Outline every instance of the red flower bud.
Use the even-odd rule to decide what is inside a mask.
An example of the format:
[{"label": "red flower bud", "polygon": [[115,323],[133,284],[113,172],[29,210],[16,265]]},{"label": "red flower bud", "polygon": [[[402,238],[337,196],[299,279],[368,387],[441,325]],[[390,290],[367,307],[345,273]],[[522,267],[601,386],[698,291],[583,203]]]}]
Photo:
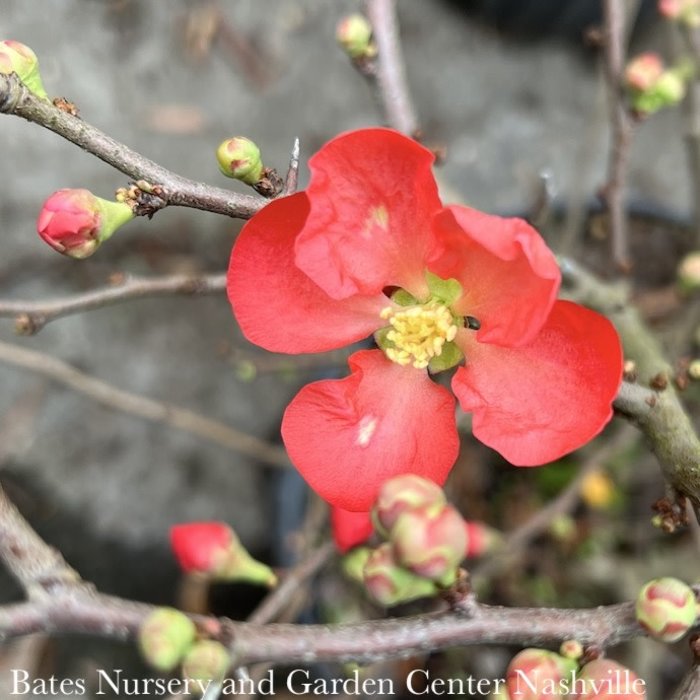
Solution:
[{"label": "red flower bud", "polygon": [[31,48],[17,41],[11,40],[0,41],[0,72],[5,74],[16,73],[25,86],[40,98],[49,99],[43,86],[39,72],[39,68],[37,56]]},{"label": "red flower bud", "polygon": [[190,650],[183,661],[182,672],[184,678],[204,683],[208,681],[219,682],[223,679],[231,663],[231,658],[228,651],[221,643],[211,640],[200,640]]},{"label": "red flower bud", "polygon": [[568,679],[575,667],[575,663],[553,652],[540,649],[530,648],[520,652],[511,661],[507,670],[506,677],[507,687],[511,700],[552,700],[565,697],[564,684]]},{"label": "red flower bud", "polygon": [[464,521],[464,525],[467,538],[467,546],[465,552],[465,558],[476,558],[481,557],[497,549],[502,545],[503,541],[501,533],[487,525],[481,522],[473,521]]},{"label": "red flower bud", "polygon": [[572,688],[571,700],[644,700],[646,696],[645,683],[634,672],[611,660],[604,658],[599,658],[585,665],[577,676]]},{"label": "red flower bud", "polygon": [[374,531],[369,512],[358,512],[346,511],[336,507],[331,507],[331,523],[334,540],[337,548],[341,553],[345,553],[352,548],[367,541]]},{"label": "red flower bud", "polygon": [[384,543],[370,553],[363,570],[363,580],[367,591],[372,598],[382,605],[388,607],[419,598],[434,595],[436,591],[434,584],[430,581],[415,575],[400,566],[395,559],[390,543]]},{"label": "red flower bud", "polygon": [[201,522],[172,526],[170,534],[172,548],[184,572],[206,574],[210,579],[218,581],[246,581],[272,587],[277,584],[277,578],[272,570],[264,564],[253,559],[240,542],[234,531],[224,523],[216,522]]},{"label": "red flower bud", "polygon": [[458,566],[464,557],[467,549],[467,537],[463,519],[457,510],[449,504],[430,506],[405,512],[398,518],[391,531],[390,536],[397,561],[403,566],[420,576],[430,579],[444,586],[452,585],[456,577]]},{"label": "red flower bud", "polygon": [[63,189],[54,193],[45,201],[37,221],[37,229],[40,236],[57,251],[68,256],[81,259],[92,255],[102,242],[108,239],[120,226],[133,219],[134,213],[129,205],[121,202],[111,202],[97,197],[85,189]]},{"label": "red flower bud", "polygon": [[653,87],[664,72],[664,67],[663,62],[658,54],[651,52],[647,52],[641,54],[628,63],[625,70],[625,80],[630,87],[641,92],[648,90]]},{"label": "red flower bud", "polygon": [[653,638],[666,642],[673,642],[681,639],[693,625],[697,616],[697,606],[695,594],[687,584],[675,578],[667,577],[650,581],[641,589],[636,602],[636,615],[638,621]]},{"label": "red flower bud", "polygon": [[139,646],[145,660],[153,667],[162,672],[172,671],[180,662],[195,640],[196,630],[194,623],[180,611],[170,608],[158,608],[148,615],[140,627],[138,635]]},{"label": "red flower bud", "polygon": [[446,502],[444,493],[440,487],[432,481],[413,474],[404,474],[387,480],[380,489],[373,512],[376,523],[386,534],[390,531],[400,515],[406,511],[426,506],[441,505]]}]

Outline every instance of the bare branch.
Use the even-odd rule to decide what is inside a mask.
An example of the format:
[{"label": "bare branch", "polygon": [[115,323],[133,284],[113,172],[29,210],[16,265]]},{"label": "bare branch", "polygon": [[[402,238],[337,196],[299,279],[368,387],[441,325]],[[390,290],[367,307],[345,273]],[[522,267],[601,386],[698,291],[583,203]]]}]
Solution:
[{"label": "bare branch", "polygon": [[50,130],[87,151],[135,180],[143,180],[159,188],[157,194],[168,205],[189,207],[244,219],[249,218],[267,204],[267,200],[257,196],[240,194],[187,179],[172,172],[125,146],[79,118],[59,109],[47,101],[37,97],[24,86],[15,74],[0,74],[0,113],[13,114]]},{"label": "bare branch", "polygon": [[226,276],[222,274],[210,275],[173,275],[158,277],[119,276],[119,282],[109,286],[61,298],[37,301],[9,300],[0,300],[0,317],[14,317],[17,331],[23,335],[34,335],[47,324],[57,318],[135,299],[171,295],[183,295],[190,296],[222,293],[226,287]]},{"label": "bare branch", "polygon": [[297,189],[300,151],[300,143],[299,138],[295,138],[291,154],[283,192],[284,195],[289,195],[295,193]]},{"label": "bare branch", "polygon": [[396,16],[396,0],[366,0],[366,11],[373,29],[373,34],[378,50],[375,80],[382,103],[383,111],[389,126],[414,138],[418,131],[418,122],[410,96],[405,75],[404,67]]},{"label": "bare branch", "polygon": [[29,370],[66,386],[108,407],[155,422],[163,423],[275,467],[288,468],[290,463],[283,449],[217,421],[169,403],[156,401],[124,390],[82,372],[50,355],[9,344],[0,342],[0,361]]}]

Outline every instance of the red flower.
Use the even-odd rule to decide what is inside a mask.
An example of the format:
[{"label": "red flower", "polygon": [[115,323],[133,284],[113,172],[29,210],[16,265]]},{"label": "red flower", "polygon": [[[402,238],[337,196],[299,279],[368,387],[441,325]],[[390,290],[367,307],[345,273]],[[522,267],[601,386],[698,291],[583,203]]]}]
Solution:
[{"label": "red flower", "polygon": [[208,573],[213,572],[234,541],[234,536],[230,527],[223,522],[195,522],[176,525],[171,528],[170,535],[172,549],[182,569],[186,572],[201,572]]},{"label": "red flower", "polygon": [[331,508],[331,524],[334,541],[338,550],[343,553],[358,545],[362,544],[367,541],[373,532],[373,524],[369,512],[356,512],[348,511],[335,507]]},{"label": "red flower", "polygon": [[349,359],[350,377],[318,381],[303,388],[286,409],[281,432],[291,458],[309,484],[331,504],[347,510],[370,510],[383,481],[409,471],[443,484],[459,450],[452,395],[426,372],[450,368],[465,359],[452,378],[452,388],[463,409],[473,413],[473,434],[518,466],[547,463],[581,446],[601,431],[612,415],[611,403],[622,379],[621,345],[613,326],[602,316],[569,302],[556,300],[561,276],[554,257],[537,232],[522,220],[491,216],[463,206],[442,207],[431,170],[433,154],[410,139],[388,129],[369,129],[343,134],[325,145],[310,161],[311,179],[307,191],[271,202],[247,223],[234,246],[228,276],[228,293],[236,317],[247,339],[271,351],[291,353],[318,352],[341,347],[374,333],[380,349],[355,352]]}]

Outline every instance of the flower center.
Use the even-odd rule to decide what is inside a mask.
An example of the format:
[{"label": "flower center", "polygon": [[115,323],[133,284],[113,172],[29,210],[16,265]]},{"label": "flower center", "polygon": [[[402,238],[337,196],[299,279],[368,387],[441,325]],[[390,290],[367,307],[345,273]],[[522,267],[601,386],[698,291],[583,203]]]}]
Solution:
[{"label": "flower center", "polygon": [[453,316],[447,306],[439,302],[434,301],[398,310],[388,306],[381,311],[381,317],[389,321],[391,327],[385,336],[388,346],[383,349],[389,359],[401,365],[412,365],[416,368],[426,368],[433,358],[441,355],[445,344],[454,340],[458,329]]}]

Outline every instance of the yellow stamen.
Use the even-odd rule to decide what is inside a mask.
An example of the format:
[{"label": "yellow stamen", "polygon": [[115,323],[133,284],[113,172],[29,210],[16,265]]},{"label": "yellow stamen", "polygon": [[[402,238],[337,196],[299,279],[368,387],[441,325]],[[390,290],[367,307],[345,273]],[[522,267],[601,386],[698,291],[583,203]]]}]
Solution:
[{"label": "yellow stamen", "polygon": [[445,342],[451,342],[456,336],[458,329],[451,311],[444,305],[433,301],[427,304],[414,306],[397,310],[392,307],[386,307],[380,313],[381,318],[389,321],[391,328],[386,334],[386,338],[394,347],[385,348],[385,353],[389,359],[403,366],[411,364],[416,368],[426,368],[433,357],[441,356]]}]

